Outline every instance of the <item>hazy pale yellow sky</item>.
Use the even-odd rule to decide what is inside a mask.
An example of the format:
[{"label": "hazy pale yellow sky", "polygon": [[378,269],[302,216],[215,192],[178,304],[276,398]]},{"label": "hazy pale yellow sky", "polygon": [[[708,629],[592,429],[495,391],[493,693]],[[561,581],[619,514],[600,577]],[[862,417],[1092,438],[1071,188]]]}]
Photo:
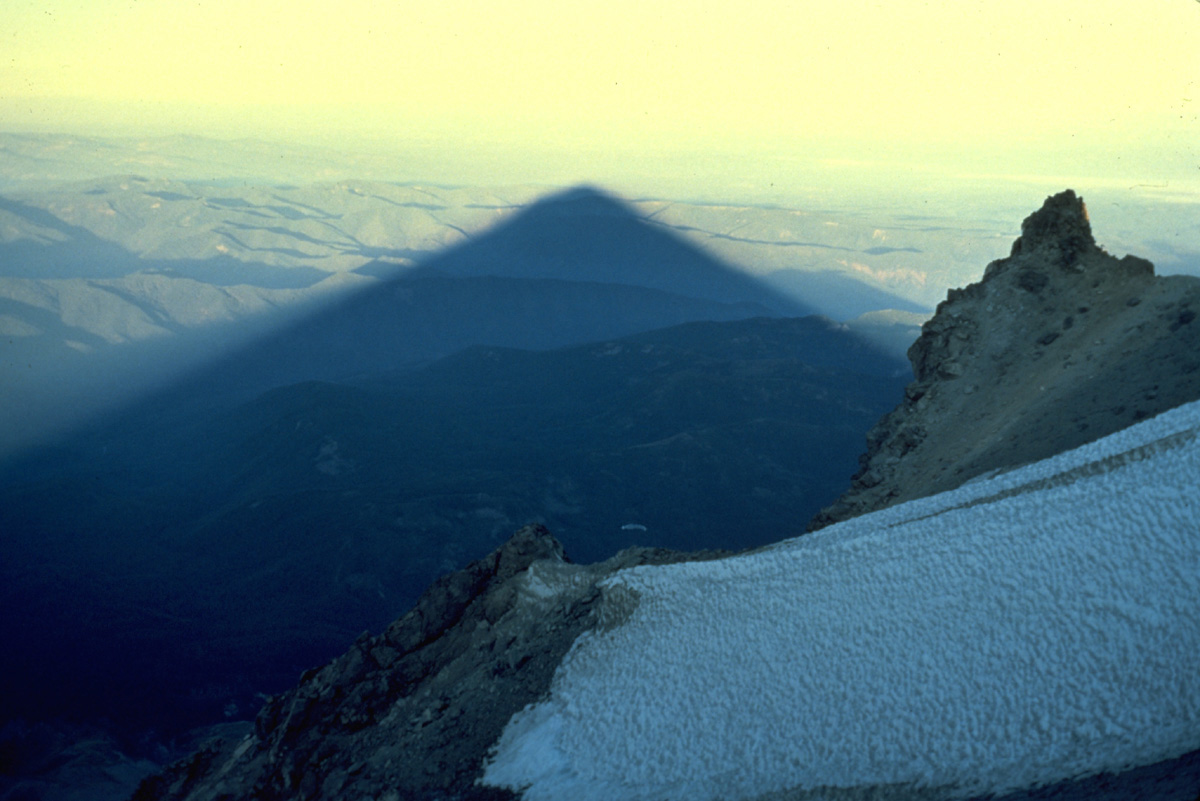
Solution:
[{"label": "hazy pale yellow sky", "polygon": [[590,0],[444,0],[418,3],[365,0],[4,0],[0,73],[0,129],[143,135],[172,132],[330,142],[438,140],[453,148],[479,143],[621,152],[737,152],[784,158],[806,154],[865,162],[946,157],[968,169],[1046,172],[1066,161],[1090,168],[1200,175],[1200,3],[1195,0]]}]

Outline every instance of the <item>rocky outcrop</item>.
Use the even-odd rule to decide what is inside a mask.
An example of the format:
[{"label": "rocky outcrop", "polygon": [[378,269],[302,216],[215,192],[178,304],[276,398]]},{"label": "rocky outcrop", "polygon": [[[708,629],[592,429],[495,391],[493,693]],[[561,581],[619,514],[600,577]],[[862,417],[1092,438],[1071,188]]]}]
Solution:
[{"label": "rocky outcrop", "polygon": [[617,570],[632,566],[722,556],[720,552],[687,555],[660,549],[630,549],[605,562],[587,567],[569,563],[560,545],[542,525],[524,527],[494,553],[434,582],[411,611],[378,636],[363,635],[345,654],[321,668],[305,673],[296,689],[268,701],[256,721],[254,732],[239,741],[213,740],[184,761],[141,783],[134,800],[167,799],[202,801],[221,799],[497,799],[511,797],[506,791],[475,786],[485,756],[512,715],[547,692],[554,672],[575,639],[584,631],[605,624],[621,605],[606,602],[596,582]]},{"label": "rocky outcrop", "polygon": [[951,489],[979,475],[1041,459],[1091,441],[1200,396],[1200,280],[1184,276],[1156,277],[1152,263],[1133,256],[1116,259],[1095,244],[1083,199],[1070,190],[1051,197],[1025,221],[1009,257],[989,264],[981,281],[948,294],[908,352],[915,376],[901,404],[869,431],[867,448],[848,492],[809,523],[812,530],[896,503]]}]

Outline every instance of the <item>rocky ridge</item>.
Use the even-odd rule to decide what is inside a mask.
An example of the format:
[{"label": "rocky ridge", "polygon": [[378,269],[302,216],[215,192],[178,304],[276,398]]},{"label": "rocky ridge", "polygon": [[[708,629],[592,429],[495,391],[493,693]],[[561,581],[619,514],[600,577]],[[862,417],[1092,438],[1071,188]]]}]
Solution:
[{"label": "rocky ridge", "polygon": [[513,797],[507,791],[476,786],[484,757],[512,715],[547,692],[555,670],[576,638],[585,630],[610,624],[622,606],[621,599],[603,599],[598,581],[625,567],[725,556],[724,552],[685,554],[661,549],[631,548],[604,562],[588,566],[571,564],[557,540],[541,525],[529,525],[488,556],[436,581],[409,612],[376,637],[364,633],[347,653],[323,667],[306,672],[295,689],[268,701],[256,720],[253,733],[236,742],[217,738],[139,787],[133,800],[174,799],[190,801],[371,798],[386,799],[499,799]]},{"label": "rocky ridge", "polygon": [[850,489],[809,523],[812,530],[897,503],[949,490],[977,476],[1035,461],[1103,437],[1128,425],[1200,397],[1200,325],[1195,322],[1200,303],[1200,280],[1185,276],[1156,277],[1152,263],[1134,256],[1114,257],[1095,244],[1084,201],[1069,189],[1046,200],[1042,208],[1027,218],[1009,256],[989,264],[981,281],[949,292],[908,352],[915,376],[900,405],[874,426]]}]

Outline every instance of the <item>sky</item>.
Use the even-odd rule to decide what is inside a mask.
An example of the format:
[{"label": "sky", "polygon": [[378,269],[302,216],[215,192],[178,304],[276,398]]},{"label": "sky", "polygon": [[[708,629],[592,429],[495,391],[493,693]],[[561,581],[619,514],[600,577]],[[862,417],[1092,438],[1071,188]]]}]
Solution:
[{"label": "sky", "polygon": [[431,144],[449,154],[499,147],[515,166],[543,151],[569,155],[598,178],[640,159],[646,168],[728,155],[747,161],[801,159],[844,169],[937,169],[967,173],[1042,174],[1061,172],[1154,181],[1200,179],[1200,3],[1195,0],[788,0],[572,0],[385,2],[378,0],[5,0],[0,69],[0,129],[139,136],[175,133],[373,148]]}]

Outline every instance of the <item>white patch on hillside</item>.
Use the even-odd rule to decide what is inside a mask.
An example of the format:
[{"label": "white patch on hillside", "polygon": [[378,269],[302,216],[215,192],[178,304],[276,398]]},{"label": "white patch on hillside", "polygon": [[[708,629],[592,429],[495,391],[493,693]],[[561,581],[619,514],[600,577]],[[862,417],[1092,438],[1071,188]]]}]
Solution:
[{"label": "white patch on hillside", "polygon": [[484,782],[523,791],[525,799],[752,799],[773,793],[819,798],[823,788],[871,788],[949,798],[1015,789],[1160,761],[1200,748],[1200,435],[1200,404],[1194,403],[1066,454],[935,496],[879,512],[739,558],[624,570],[603,583],[604,592],[637,601],[617,625],[582,635],[559,668],[548,699],[513,716],[486,770]]},{"label": "white patch on hillside", "polygon": [[314,460],[316,470],[326,475],[335,476],[355,470],[356,466],[355,460],[348,459],[339,452],[339,443],[331,437],[326,436]]}]

